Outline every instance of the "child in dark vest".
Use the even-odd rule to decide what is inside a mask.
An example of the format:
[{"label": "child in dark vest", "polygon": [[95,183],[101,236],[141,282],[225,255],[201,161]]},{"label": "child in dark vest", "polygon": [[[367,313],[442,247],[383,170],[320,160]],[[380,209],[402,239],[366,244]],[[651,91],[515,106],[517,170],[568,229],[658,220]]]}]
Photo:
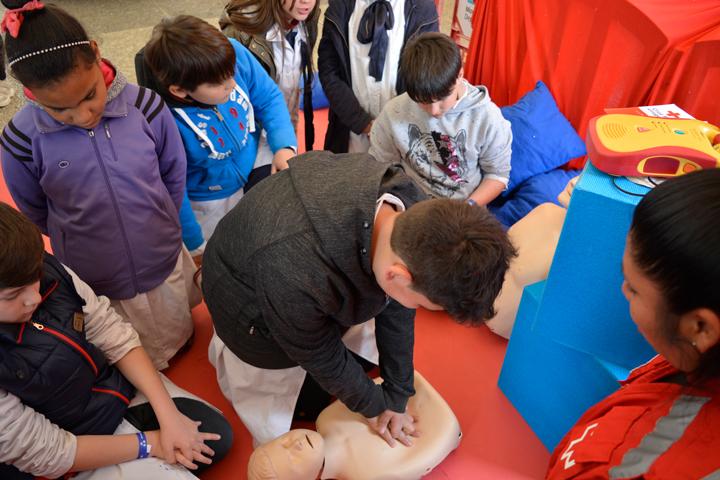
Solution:
[{"label": "child in dark vest", "polygon": [[230,425],[216,409],[174,385],[156,371],[133,328],[114,311],[106,297],[98,297],[75,273],[45,252],[40,232],[28,219],[8,205],[0,202],[0,374],[0,479],[22,479],[40,476],[55,478],[70,472],[81,472],[78,479],[123,478],[195,478],[186,468],[195,471],[224,456],[233,440]]}]

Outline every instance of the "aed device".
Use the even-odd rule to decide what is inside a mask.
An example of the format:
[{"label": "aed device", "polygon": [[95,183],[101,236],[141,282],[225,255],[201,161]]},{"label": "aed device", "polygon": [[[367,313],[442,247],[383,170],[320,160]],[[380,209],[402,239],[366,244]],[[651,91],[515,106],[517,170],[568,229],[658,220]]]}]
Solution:
[{"label": "aed device", "polygon": [[590,119],[586,142],[588,154],[594,166],[606,173],[619,176],[636,176],[671,177],[685,174],[696,170],[720,167],[720,129],[706,122],[693,119],[671,119],[625,114],[607,114]]}]

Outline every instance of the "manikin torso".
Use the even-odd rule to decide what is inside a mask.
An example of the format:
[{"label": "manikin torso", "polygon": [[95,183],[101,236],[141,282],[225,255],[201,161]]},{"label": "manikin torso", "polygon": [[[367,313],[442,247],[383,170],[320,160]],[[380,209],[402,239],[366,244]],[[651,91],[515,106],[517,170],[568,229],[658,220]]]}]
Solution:
[{"label": "manikin torso", "polygon": [[518,253],[517,257],[512,260],[505,277],[502,289],[494,304],[497,315],[487,322],[488,327],[495,333],[506,338],[510,336],[524,287],[547,278],[549,270],[562,228],[566,213],[566,209],[554,204],[546,203],[538,206],[509,229],[508,234]]},{"label": "manikin torso", "polygon": [[413,445],[409,448],[398,443],[393,449],[379,436],[372,431],[360,414],[353,413],[338,400],[321,412],[317,422],[317,432],[306,430],[295,430],[255,449],[248,468],[248,479],[253,480],[313,480],[317,478],[343,480],[416,480],[431,471],[452,451],[459,445],[461,434],[459,423],[449,406],[436,390],[416,371],[414,385],[417,393],[409,399],[407,411],[416,418],[416,426],[422,436],[413,439]]}]

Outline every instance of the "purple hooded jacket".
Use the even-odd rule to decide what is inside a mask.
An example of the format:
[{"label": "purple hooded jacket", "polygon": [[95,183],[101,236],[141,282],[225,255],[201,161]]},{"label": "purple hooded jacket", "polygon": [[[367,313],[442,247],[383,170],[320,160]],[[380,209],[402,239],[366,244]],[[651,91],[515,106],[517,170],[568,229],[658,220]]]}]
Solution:
[{"label": "purple hooded jacket", "polygon": [[37,105],[29,103],[17,113],[4,129],[0,141],[3,173],[9,190],[19,209],[50,237],[53,252],[60,261],[72,269],[99,294],[105,295],[113,299],[126,299],[150,290],[162,283],[175,267],[182,243],[178,214],[185,186],[186,159],[178,129],[170,112],[156,92],[131,84],[118,72],[108,89],[108,97],[102,121],[92,131],[62,124],[53,119]]}]

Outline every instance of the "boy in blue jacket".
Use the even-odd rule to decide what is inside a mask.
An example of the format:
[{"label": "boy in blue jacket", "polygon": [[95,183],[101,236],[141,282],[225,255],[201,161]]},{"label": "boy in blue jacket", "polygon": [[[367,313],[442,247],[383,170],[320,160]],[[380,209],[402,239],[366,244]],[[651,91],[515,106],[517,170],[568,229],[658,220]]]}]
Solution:
[{"label": "boy in blue jacket", "polygon": [[[164,20],[154,28],[152,37],[144,49],[144,61],[154,77],[155,87],[170,106],[182,137],[188,159],[186,196],[181,210],[183,240],[197,261],[220,219],[235,206],[245,192],[260,180],[279,170],[286,168],[288,159],[296,154],[297,140],[283,96],[275,83],[249,51],[238,42],[223,35],[220,31],[199,18],[184,15]],[[268,143],[274,155],[272,165],[255,166],[259,138],[263,128],[267,134]],[[139,76],[143,76],[143,64],[138,64]]]}]

